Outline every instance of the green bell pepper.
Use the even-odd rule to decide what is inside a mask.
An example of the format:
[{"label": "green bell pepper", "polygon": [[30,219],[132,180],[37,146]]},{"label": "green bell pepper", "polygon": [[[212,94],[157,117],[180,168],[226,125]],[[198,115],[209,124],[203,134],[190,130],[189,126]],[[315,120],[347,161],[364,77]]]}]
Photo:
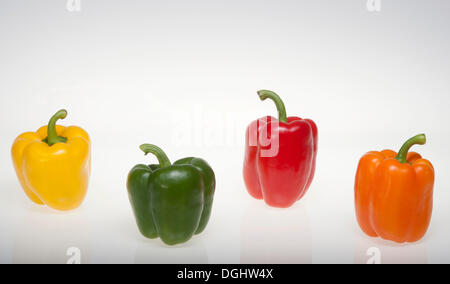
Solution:
[{"label": "green bell pepper", "polygon": [[184,243],[191,239],[193,235],[202,233],[206,227],[210,217],[216,185],[215,174],[207,162],[199,158],[186,158],[177,161],[172,165],[163,150],[154,145],[144,144],[140,148],[146,155],[152,152],[157,158],[160,165],[137,165],[129,173],[127,185],[129,197],[140,232],[146,237],[152,239],[159,237],[166,245],[174,245]]}]

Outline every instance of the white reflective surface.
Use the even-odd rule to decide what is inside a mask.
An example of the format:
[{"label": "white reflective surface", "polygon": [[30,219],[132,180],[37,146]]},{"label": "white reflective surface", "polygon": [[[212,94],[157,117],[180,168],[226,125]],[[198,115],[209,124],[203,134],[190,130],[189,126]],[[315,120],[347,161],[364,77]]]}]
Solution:
[{"label": "white reflective surface", "polygon": [[[0,2],[0,197],[0,263],[67,263],[73,256],[66,255],[69,248],[79,248],[81,263],[364,263],[375,259],[382,263],[450,263],[450,155],[448,151],[450,107],[450,55],[450,1],[384,1],[380,12],[368,12],[364,1],[259,1],[255,0],[205,1],[131,1],[82,0],[81,12],[68,12],[64,1],[32,1],[16,0]],[[355,219],[353,200],[353,183],[358,160],[366,151],[390,148],[397,150],[406,139],[422,131],[428,135],[428,145],[413,148],[432,161],[436,169],[435,200],[432,222],[426,237],[417,244],[399,245],[364,236]],[[151,156],[145,157],[137,147],[144,142],[162,146],[172,161],[187,156],[200,156],[211,164],[217,174],[217,191],[211,220],[205,232],[187,244],[170,248],[155,240],[147,240],[139,234],[130,208],[125,185],[128,172],[135,164],[156,162]],[[285,101],[288,115],[314,118],[319,128],[319,149],[316,178],[304,199],[288,210],[271,209],[247,194],[241,177],[245,128],[254,119],[277,112],[273,104],[259,101],[255,91],[262,88],[275,90]],[[9,153],[13,141],[21,132],[37,130],[59,108],[68,108],[69,114],[62,124],[82,126],[91,136],[93,147],[92,176],[87,197],[81,208],[72,212],[60,213],[32,204],[23,193],[16,179]]]}]

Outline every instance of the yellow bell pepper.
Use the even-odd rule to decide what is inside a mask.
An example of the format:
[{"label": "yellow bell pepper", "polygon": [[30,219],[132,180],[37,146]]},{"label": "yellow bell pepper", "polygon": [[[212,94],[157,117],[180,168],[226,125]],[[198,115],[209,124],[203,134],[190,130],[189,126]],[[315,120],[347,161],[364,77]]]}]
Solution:
[{"label": "yellow bell pepper", "polygon": [[63,211],[75,209],[80,206],[84,199],[87,191],[90,174],[91,158],[91,151],[89,135],[83,129],[74,126],[64,127],[56,124],[57,120],[66,118],[68,111],[60,110],[50,120],[48,126],[41,127],[36,133],[28,132],[21,135],[15,140],[12,149],[12,158],[17,175],[22,187],[29,198],[34,202],[41,205],[45,204],[54,209]]}]

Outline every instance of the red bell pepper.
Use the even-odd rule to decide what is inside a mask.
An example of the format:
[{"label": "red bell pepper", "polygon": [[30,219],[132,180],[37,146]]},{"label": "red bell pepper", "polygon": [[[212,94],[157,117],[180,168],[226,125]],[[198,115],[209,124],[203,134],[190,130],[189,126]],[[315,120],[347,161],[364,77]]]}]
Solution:
[{"label": "red bell pepper", "polygon": [[244,180],[249,194],[257,199],[263,199],[270,206],[284,208],[290,207],[304,196],[312,182],[314,176],[318,143],[318,130],[316,125],[311,119],[302,119],[298,117],[287,117],[284,103],[278,95],[271,91],[263,90],[258,92],[260,100],[270,99],[274,101],[278,110],[279,119],[270,116],[264,117],[251,123],[247,129],[246,138],[246,147],[244,165]]}]

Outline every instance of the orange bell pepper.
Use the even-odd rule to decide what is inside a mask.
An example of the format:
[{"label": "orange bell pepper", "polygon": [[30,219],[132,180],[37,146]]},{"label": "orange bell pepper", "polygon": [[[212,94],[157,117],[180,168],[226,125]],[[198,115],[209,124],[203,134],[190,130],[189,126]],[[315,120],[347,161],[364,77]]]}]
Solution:
[{"label": "orange bell pepper", "polygon": [[403,145],[398,154],[391,150],[386,150],[379,152],[369,152],[361,158],[356,175],[355,188],[355,205],[357,220],[362,230],[371,237],[379,237],[399,243],[415,242],[421,239],[427,232],[431,219],[433,203],[433,192],[435,172],[431,162],[422,158],[418,153],[412,152],[408,153],[409,149],[416,144],[423,145],[427,142],[425,135],[421,134],[410,139]]}]

